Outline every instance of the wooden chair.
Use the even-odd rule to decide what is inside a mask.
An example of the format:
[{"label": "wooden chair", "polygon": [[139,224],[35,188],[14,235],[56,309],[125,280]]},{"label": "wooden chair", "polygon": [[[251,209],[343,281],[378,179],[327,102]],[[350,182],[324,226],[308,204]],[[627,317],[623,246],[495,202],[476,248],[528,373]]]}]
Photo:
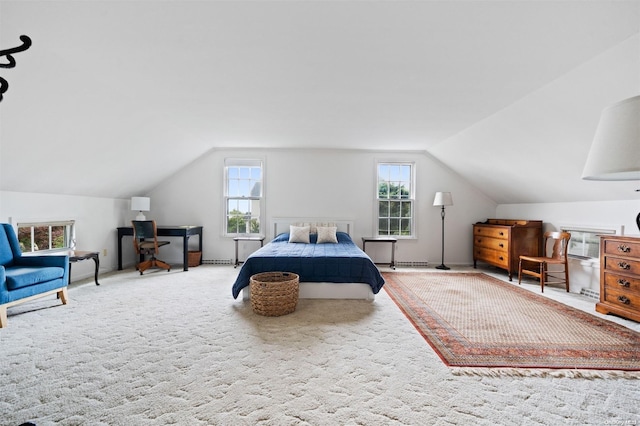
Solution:
[{"label": "wooden chair", "polygon": [[[156,258],[155,256],[158,252],[160,247],[169,244],[169,241],[158,241],[157,236],[157,229],[155,221],[151,220],[139,221],[134,220],[132,223],[134,234],[133,242],[136,252],[140,257],[141,261],[136,265],[136,269],[140,271],[140,274],[151,267],[156,267],[170,271],[170,264]],[[147,260],[142,260],[145,255],[149,255],[152,257]]]},{"label": "wooden chair", "polygon": [[[519,276],[518,283],[521,284],[522,274],[533,276],[539,279],[542,291],[543,293],[545,284],[550,284],[565,283],[566,291],[569,292],[569,277],[567,253],[569,241],[572,234],[565,232],[546,232],[544,235],[544,245],[543,243],[544,256],[537,257],[533,256],[519,256]],[[546,256],[548,252],[548,248],[552,243],[552,252],[550,257]],[[548,265],[558,265],[553,270],[549,271]],[[555,281],[548,280],[553,278]]]}]

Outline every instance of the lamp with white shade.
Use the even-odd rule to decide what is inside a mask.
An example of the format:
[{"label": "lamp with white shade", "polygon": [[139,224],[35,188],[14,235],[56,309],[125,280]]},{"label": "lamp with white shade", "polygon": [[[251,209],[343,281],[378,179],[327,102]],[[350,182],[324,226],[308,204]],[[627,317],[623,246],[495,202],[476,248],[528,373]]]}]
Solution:
[{"label": "lamp with white shade", "polygon": [[436,192],[433,205],[442,207],[441,213],[442,225],[442,257],[441,264],[435,267],[437,269],[448,270],[451,269],[444,264],[444,228],[445,210],[445,206],[449,206],[453,205],[452,196],[450,192]]},{"label": "lamp with white shade", "polygon": [[[582,179],[604,181],[617,181],[640,180],[640,96],[636,96],[609,106],[602,111],[599,123],[588,156],[583,172]],[[640,230],[640,212],[635,220]]]},{"label": "lamp with white shade", "polygon": [[131,210],[138,211],[138,215],[136,216],[136,220],[141,221],[146,220],[146,218],[142,211],[150,211],[150,197],[131,197]]}]

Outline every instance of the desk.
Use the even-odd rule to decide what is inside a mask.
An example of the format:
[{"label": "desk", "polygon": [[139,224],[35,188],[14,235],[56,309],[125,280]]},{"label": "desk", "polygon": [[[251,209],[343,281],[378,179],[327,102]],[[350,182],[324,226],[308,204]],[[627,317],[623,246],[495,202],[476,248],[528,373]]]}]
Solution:
[{"label": "desk", "polygon": [[[190,236],[199,235],[199,251],[202,252],[203,240],[203,226],[157,226],[157,233],[159,237],[183,237],[183,266],[184,271],[188,271],[188,241]],[[125,236],[133,236],[133,227],[117,227],[118,237],[118,270],[122,270],[122,238]],[[202,263],[202,257],[200,263]]]},{"label": "desk", "polygon": [[395,246],[398,239],[391,237],[377,236],[375,237],[362,237],[363,245],[363,251],[367,252],[366,251],[366,242],[376,242],[391,243],[391,260],[390,267],[395,270]]},{"label": "desk", "polygon": [[238,245],[239,241],[259,241],[261,246],[262,248],[265,237],[263,236],[238,236],[233,238],[233,239],[235,243],[235,261],[234,268],[236,268],[239,264],[244,262],[239,260],[239,254]]}]

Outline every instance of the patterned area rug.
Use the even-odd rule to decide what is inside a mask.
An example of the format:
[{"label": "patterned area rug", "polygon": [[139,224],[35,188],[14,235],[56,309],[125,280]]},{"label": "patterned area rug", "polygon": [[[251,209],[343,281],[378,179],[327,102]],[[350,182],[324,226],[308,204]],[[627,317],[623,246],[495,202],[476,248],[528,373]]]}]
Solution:
[{"label": "patterned area rug", "polygon": [[[557,302],[481,273],[455,273],[391,272],[382,274],[386,281],[385,290],[446,364],[451,367],[540,369],[617,371],[640,372],[640,334],[619,325]],[[640,373],[630,373],[636,377]]]}]

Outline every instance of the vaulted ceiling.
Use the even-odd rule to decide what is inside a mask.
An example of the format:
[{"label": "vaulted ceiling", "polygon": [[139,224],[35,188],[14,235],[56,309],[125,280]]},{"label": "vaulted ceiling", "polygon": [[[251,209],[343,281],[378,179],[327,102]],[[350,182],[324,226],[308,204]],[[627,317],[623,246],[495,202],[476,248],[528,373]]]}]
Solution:
[{"label": "vaulted ceiling", "polygon": [[[457,150],[461,136],[640,32],[640,1],[236,1],[0,1],[0,50],[16,46],[22,33],[32,37],[32,48],[15,56],[17,67],[0,71],[10,86],[0,104],[1,190],[54,193],[120,198],[142,193],[212,149],[229,147],[334,148],[426,151],[472,182],[482,182],[482,190],[498,202],[539,202],[535,187],[520,191],[501,188],[502,174],[492,181],[488,176],[497,170],[516,180],[525,172],[538,170],[534,157],[513,162],[512,152],[526,152],[529,139],[510,133],[491,154],[493,165],[477,161],[473,149]],[[591,126],[580,133],[588,136],[577,152],[572,174],[581,170],[598,114]],[[535,150],[553,152],[559,140],[537,139]],[[552,198],[565,201],[585,199],[569,187]],[[564,175],[552,176],[550,182],[562,181]]]}]

